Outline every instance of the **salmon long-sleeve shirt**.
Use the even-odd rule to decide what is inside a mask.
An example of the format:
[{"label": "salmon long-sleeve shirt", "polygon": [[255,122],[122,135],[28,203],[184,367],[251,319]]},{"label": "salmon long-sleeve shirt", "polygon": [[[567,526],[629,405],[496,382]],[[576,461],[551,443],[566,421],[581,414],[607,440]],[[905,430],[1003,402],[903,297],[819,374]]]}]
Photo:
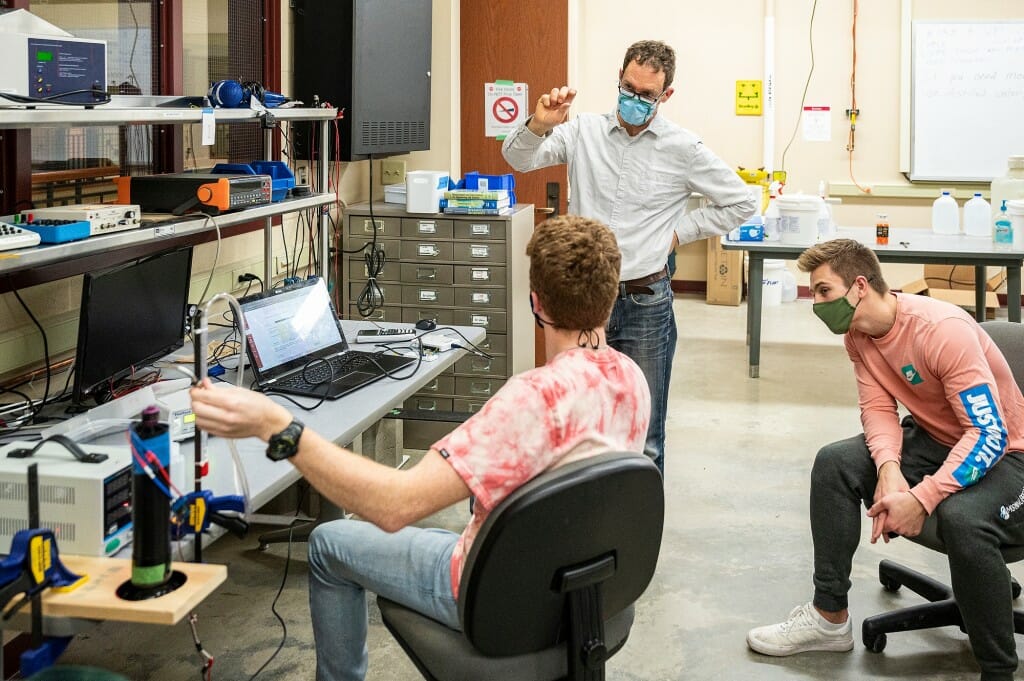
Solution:
[{"label": "salmon long-sleeve shirt", "polygon": [[930,436],[952,450],[935,474],[928,476],[910,490],[930,515],[942,499],[980,480],[1007,452],[1020,457],[1024,451],[1024,398],[1003,355],[987,334],[962,308],[929,297],[894,293],[898,307],[894,325],[883,337],[875,338],[853,329],[845,335],[845,346],[854,367],[858,387],[861,418],[869,450],[877,468],[889,461],[901,461],[902,432],[897,411],[897,402],[903,405]]}]

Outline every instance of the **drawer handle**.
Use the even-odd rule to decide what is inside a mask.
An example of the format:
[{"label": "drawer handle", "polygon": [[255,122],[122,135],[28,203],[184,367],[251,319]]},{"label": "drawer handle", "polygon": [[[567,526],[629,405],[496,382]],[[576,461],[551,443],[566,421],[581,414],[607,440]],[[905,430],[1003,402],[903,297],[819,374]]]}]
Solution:
[{"label": "drawer handle", "polygon": [[485,258],[489,256],[489,246],[485,245],[471,245],[470,249],[472,257],[479,258]]},{"label": "drawer handle", "polygon": [[428,411],[437,411],[437,405],[436,401],[417,401],[417,410]]},{"label": "drawer handle", "polygon": [[491,300],[489,293],[481,292],[472,292],[472,302],[475,304],[490,304]]},{"label": "drawer handle", "polygon": [[435,378],[432,382],[426,385],[420,389],[427,391],[437,391],[439,388],[439,379]]},{"label": "drawer handle", "polygon": [[470,392],[474,394],[483,395],[491,395],[491,385],[489,382],[481,383],[477,382],[471,384],[470,388]]},{"label": "drawer handle", "polygon": [[490,270],[487,268],[473,268],[471,271],[471,279],[475,281],[490,281]]},{"label": "drawer handle", "polygon": [[416,268],[416,278],[419,280],[435,280],[437,277],[437,272],[436,268]]},{"label": "drawer handle", "polygon": [[471,362],[471,367],[472,371],[479,372],[486,372],[491,370],[491,361],[489,360],[478,358],[474,358]]},{"label": "drawer handle", "polygon": [[419,295],[419,300],[425,302],[436,302],[438,298],[438,292],[435,290],[420,290]]},{"label": "drawer handle", "polygon": [[440,251],[438,247],[432,244],[420,244],[418,247],[418,254],[421,256],[431,257],[439,255]]},{"label": "drawer handle", "polygon": [[419,233],[424,234],[436,234],[436,223],[432,222],[418,222],[418,229]]},{"label": "drawer handle", "polygon": [[374,231],[374,222],[376,222],[377,230],[381,234],[385,233],[385,225],[383,220],[376,221],[368,219],[364,219],[363,224],[363,229],[364,233],[372,234]]},{"label": "drawer handle", "polygon": [[483,326],[485,327],[489,325],[489,315],[479,315],[475,314],[471,316],[471,325],[476,326]]},{"label": "drawer handle", "polygon": [[491,232],[489,224],[471,224],[471,234],[476,235],[490,235]]}]

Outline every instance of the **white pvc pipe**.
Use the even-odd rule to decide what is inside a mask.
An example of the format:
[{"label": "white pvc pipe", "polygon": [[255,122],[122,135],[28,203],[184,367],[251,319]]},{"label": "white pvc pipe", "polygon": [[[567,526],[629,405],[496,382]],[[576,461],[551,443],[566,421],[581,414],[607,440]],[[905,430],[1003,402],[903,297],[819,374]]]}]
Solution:
[{"label": "white pvc pipe", "polygon": [[764,35],[764,68],[763,91],[763,167],[769,174],[769,181],[771,181],[771,173],[774,169],[775,137],[775,86],[774,71],[775,31],[774,0],[765,0]]}]

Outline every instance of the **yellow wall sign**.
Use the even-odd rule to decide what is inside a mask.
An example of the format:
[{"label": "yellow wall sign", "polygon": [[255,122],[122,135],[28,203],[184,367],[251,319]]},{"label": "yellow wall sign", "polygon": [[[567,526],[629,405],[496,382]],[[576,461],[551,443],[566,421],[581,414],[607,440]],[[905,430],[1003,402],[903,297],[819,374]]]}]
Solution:
[{"label": "yellow wall sign", "polygon": [[736,115],[762,115],[762,80],[736,80],[736,92],[735,107]]}]

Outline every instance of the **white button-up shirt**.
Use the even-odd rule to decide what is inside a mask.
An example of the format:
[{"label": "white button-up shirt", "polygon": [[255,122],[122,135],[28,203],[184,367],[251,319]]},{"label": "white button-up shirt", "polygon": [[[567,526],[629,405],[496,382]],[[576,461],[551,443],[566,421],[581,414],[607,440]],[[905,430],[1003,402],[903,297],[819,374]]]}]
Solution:
[{"label": "white button-up shirt", "polygon": [[[756,197],[734,171],[705,146],[695,134],[658,115],[637,135],[631,138],[614,113],[606,114],[582,113],[555,128],[547,135],[539,138],[524,124],[507,136],[501,149],[508,164],[521,173],[567,162],[571,189],[568,212],[600,220],[613,230],[622,254],[621,281],[636,279],[658,272],[665,266],[674,231],[681,244],[729,232],[753,214],[757,207]],[[708,206],[686,214],[687,200],[694,191],[707,198]]]}]

